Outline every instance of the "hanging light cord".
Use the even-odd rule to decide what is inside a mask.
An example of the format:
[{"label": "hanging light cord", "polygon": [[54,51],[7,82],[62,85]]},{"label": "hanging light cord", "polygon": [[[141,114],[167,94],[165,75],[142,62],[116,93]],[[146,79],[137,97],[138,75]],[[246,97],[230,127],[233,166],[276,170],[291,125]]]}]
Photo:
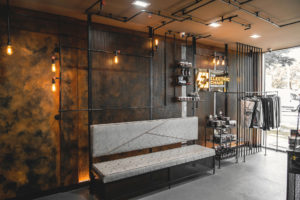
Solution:
[{"label": "hanging light cord", "polygon": [[9,0],[7,0],[7,28],[8,40],[7,45],[10,45],[11,44],[10,39],[10,7]]}]

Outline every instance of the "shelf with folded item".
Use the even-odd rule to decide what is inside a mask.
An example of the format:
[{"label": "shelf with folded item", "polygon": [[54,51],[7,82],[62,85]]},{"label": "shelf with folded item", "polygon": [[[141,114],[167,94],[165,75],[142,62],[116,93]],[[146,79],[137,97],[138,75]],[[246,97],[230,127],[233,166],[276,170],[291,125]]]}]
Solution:
[{"label": "shelf with folded item", "polygon": [[180,97],[176,97],[176,100],[180,102],[201,102],[205,100],[201,100],[200,97],[185,96],[178,96]]}]

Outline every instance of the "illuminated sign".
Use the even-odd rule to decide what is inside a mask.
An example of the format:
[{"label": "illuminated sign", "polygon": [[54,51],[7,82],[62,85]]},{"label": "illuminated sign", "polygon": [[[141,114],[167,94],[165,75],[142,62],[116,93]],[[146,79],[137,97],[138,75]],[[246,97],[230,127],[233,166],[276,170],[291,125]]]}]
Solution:
[{"label": "illuminated sign", "polygon": [[211,77],[210,79],[211,85],[224,85],[225,82],[229,82],[230,80],[230,78],[225,76],[220,76],[222,77]]},{"label": "illuminated sign", "polygon": [[209,74],[208,72],[204,72],[200,71],[201,72],[198,72],[196,81],[197,81],[198,88],[201,89],[208,89],[209,87]]}]

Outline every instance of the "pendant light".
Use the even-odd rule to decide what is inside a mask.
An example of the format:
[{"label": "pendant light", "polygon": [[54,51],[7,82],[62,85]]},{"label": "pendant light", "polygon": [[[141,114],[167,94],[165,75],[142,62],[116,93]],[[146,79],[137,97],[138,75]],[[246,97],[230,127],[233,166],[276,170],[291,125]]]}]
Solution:
[{"label": "pendant light", "polygon": [[220,64],[220,60],[218,56],[217,59],[216,65],[219,65]]},{"label": "pendant light", "polygon": [[56,90],[56,84],[55,86],[56,82],[55,80],[57,79],[54,77],[52,79],[52,88],[51,88],[54,93]]},{"label": "pendant light", "polygon": [[52,56],[51,58],[52,62],[51,67],[52,72],[56,72],[56,67],[55,60],[56,60],[55,56]]},{"label": "pendant light", "polygon": [[118,50],[117,50],[116,49],[114,59],[114,63],[116,64],[120,63],[119,62],[118,54],[121,52]]},{"label": "pendant light", "polygon": [[223,55],[222,59],[222,63],[221,63],[223,67],[225,64],[225,57]]},{"label": "pendant light", "polygon": [[213,64],[216,64],[216,59],[217,58],[213,57]]},{"label": "pendant light", "polygon": [[154,40],[155,50],[159,49],[158,48],[159,40],[157,38]]},{"label": "pendant light", "polygon": [[6,51],[7,55],[12,55],[13,53],[13,51],[10,39],[10,9],[9,0],[7,0],[7,39],[8,39],[7,43],[7,47]]}]

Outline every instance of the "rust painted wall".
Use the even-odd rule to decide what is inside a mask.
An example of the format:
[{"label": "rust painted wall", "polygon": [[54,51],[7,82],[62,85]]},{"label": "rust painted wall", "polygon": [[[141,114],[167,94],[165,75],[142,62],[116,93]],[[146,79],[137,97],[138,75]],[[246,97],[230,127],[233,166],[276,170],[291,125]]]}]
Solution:
[{"label": "rust painted wall", "polygon": [[[5,54],[6,36],[6,17],[4,8],[0,6],[0,32],[1,44],[0,67],[0,188],[0,199],[15,197],[64,186],[75,184],[88,179],[88,117],[86,111],[73,111],[87,108],[87,52],[83,49],[77,49],[68,47],[86,48],[87,40],[86,23],[65,17],[14,8],[11,21],[12,25],[12,42],[14,49],[14,54],[10,57]],[[113,54],[101,53],[93,53],[92,57],[93,75],[93,109],[103,109],[93,112],[93,123],[108,123],[150,119],[150,59],[136,55],[149,56],[149,41],[146,34],[102,25],[93,25],[93,48],[109,51],[120,50],[128,55],[120,55],[120,63],[116,65],[112,63]],[[176,51],[174,51],[174,41],[170,37],[165,45],[161,37],[159,47],[153,59],[153,119],[176,117],[181,117],[181,104],[173,101],[174,94],[179,94],[180,87],[173,88],[173,72],[174,60],[179,60],[183,41],[176,41]],[[60,41],[62,46],[62,111],[62,133],[59,132],[59,122],[53,118],[58,112],[59,105],[58,92],[51,92],[51,77],[55,75],[50,71],[52,50]],[[195,114],[201,118],[199,124],[203,126],[203,119],[206,113],[211,113],[211,103],[201,103]],[[164,87],[164,44],[167,51],[166,61],[167,67],[167,91]],[[211,53],[214,48],[198,46],[198,48]],[[188,59],[192,58],[191,46],[189,43],[188,52]],[[192,106],[188,105],[188,115],[192,115]],[[164,97],[167,92],[167,103],[165,106]],[[208,95],[203,94],[203,98],[212,98]],[[202,131],[200,126],[200,137]]]}]

